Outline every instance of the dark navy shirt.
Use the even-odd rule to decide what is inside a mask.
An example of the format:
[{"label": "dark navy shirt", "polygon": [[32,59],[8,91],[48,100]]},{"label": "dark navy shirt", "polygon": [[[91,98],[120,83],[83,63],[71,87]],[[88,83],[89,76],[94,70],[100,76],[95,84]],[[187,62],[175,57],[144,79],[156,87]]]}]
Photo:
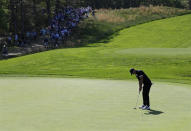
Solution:
[{"label": "dark navy shirt", "polygon": [[144,86],[146,84],[152,84],[151,81],[147,75],[141,70],[137,70],[135,74],[136,74],[137,79],[140,80],[140,77],[143,76],[143,82]]}]

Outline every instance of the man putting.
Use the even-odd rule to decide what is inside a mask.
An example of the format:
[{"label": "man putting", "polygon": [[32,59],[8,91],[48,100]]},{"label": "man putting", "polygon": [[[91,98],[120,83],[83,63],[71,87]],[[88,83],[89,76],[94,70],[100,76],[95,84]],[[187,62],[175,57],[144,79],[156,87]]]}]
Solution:
[{"label": "man putting", "polygon": [[143,95],[143,105],[140,107],[138,108],[145,110],[150,110],[149,94],[152,83],[151,81],[145,73],[141,70],[136,70],[134,68],[130,69],[131,76],[133,74],[135,74],[139,82],[139,95],[142,90],[143,87],[142,97]]}]

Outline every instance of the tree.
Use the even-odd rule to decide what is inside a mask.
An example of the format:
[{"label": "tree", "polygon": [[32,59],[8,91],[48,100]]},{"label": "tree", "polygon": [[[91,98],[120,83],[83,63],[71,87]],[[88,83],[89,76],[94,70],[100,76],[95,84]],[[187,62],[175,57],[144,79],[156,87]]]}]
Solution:
[{"label": "tree", "polygon": [[21,35],[23,39],[25,32],[25,15],[24,4],[23,6],[24,2],[23,0],[20,0],[20,7],[21,11],[20,9],[21,19],[21,25],[22,23],[21,28]]},{"label": "tree", "polygon": [[33,19],[35,27],[36,30],[37,27],[37,16],[38,18],[36,7],[36,0],[32,0],[33,2]]},{"label": "tree", "polygon": [[14,32],[15,35],[17,32],[17,20],[16,16],[17,10],[17,1],[15,0],[9,0],[9,9],[10,15],[9,28],[9,32]]},{"label": "tree", "polygon": [[60,8],[60,0],[56,0],[55,7],[55,11],[57,14]]},{"label": "tree", "polygon": [[[5,11],[2,8],[0,8],[0,22],[1,24],[0,24],[0,31],[3,31],[4,32],[7,31],[8,28],[7,23],[8,21],[7,21],[7,17]],[[0,32],[1,33],[1,32]],[[0,35],[1,35],[1,34]]]},{"label": "tree", "polygon": [[46,0],[46,7],[48,18],[48,22],[50,25],[51,17],[51,5],[50,0]]}]

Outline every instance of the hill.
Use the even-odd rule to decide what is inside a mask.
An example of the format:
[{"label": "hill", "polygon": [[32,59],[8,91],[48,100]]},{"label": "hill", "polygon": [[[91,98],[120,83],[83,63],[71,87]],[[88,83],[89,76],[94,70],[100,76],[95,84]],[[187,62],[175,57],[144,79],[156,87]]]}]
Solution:
[{"label": "hill", "polygon": [[111,35],[125,28],[126,28],[149,22],[156,20],[183,15],[190,13],[190,10],[180,9],[162,6],[155,6],[149,5],[151,6],[140,6],[139,8],[119,9],[114,9],[116,10],[110,9],[102,9],[96,10],[95,16],[90,16],[90,18],[85,20],[86,21],[82,21],[76,30],[73,40],[76,43],[80,43],[80,45],[84,45],[97,42],[108,42],[109,39],[111,39]]},{"label": "hill", "polygon": [[168,81],[187,83],[190,83],[191,77],[190,72],[191,60],[191,42],[189,38],[191,37],[191,15],[181,16],[152,22],[136,26],[122,30],[106,43],[95,43],[82,48],[60,49],[26,56],[7,60],[0,61],[0,74],[3,75],[7,74],[8,75],[39,75],[69,77],[83,77],[98,78],[121,79],[131,79],[129,72],[129,68],[134,67],[138,69],[142,69],[147,72],[151,79],[158,79]]}]

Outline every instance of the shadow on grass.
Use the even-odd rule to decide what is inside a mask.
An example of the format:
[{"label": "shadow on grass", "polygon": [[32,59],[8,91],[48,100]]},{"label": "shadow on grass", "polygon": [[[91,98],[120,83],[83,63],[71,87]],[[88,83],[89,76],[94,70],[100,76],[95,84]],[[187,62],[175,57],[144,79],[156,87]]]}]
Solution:
[{"label": "shadow on grass", "polygon": [[82,46],[86,46],[87,44],[94,43],[102,43],[107,44],[113,38],[118,35],[118,33],[122,28],[123,30],[123,26],[122,26],[118,24],[110,24],[105,22],[101,22],[93,20],[85,20],[84,22],[79,25],[76,29],[75,35],[73,35],[74,39],[76,40],[80,40],[81,43],[83,43]]},{"label": "shadow on grass", "polygon": [[164,112],[151,109],[150,111],[149,109],[149,112],[143,114],[148,115],[159,115],[163,113],[164,113]]}]

